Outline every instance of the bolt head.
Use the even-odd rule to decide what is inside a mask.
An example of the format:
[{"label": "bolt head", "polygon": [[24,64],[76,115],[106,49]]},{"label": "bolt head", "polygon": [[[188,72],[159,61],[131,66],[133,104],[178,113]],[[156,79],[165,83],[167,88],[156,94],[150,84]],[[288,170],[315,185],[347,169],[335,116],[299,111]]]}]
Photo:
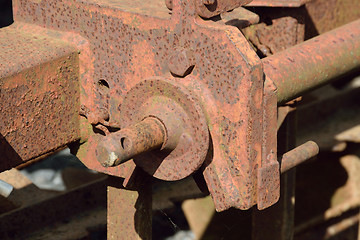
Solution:
[{"label": "bolt head", "polygon": [[169,59],[169,63],[168,64],[170,72],[177,76],[183,77],[188,74],[190,73],[190,69],[195,65],[195,59],[194,55],[192,51],[187,49],[176,49],[171,55]]},{"label": "bolt head", "polygon": [[168,9],[171,10],[172,10],[173,6],[172,0],[165,0],[165,3]]}]

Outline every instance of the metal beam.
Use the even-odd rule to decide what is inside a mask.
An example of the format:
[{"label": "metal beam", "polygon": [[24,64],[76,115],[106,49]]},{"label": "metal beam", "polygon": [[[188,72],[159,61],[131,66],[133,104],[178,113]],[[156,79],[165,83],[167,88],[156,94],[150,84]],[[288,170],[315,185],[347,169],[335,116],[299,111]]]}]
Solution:
[{"label": "metal beam", "polygon": [[79,98],[78,63],[78,50],[73,46],[60,40],[36,33],[35,27],[32,32],[21,30],[22,24],[14,24],[8,27],[0,29],[0,104],[0,171],[6,170],[39,156],[57,149],[79,139],[79,111],[80,107]]}]

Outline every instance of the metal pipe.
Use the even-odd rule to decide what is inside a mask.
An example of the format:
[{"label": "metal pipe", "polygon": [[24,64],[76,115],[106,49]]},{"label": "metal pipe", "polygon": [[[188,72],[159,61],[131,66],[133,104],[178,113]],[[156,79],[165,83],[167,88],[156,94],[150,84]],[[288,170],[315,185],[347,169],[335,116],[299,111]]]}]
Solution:
[{"label": "metal pipe", "polygon": [[315,88],[323,85],[338,77],[356,70],[360,70],[360,19],[299,44],[286,50],[263,59],[264,70],[266,77],[271,79],[277,87],[278,104],[284,103],[299,96],[304,93]]}]

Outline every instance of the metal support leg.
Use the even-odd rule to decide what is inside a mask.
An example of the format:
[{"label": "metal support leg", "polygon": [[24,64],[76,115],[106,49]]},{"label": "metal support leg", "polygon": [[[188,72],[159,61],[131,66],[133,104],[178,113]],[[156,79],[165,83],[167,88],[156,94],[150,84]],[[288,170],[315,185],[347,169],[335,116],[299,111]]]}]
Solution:
[{"label": "metal support leg", "polygon": [[[110,177],[108,185],[108,200],[107,231],[108,229],[107,238],[110,239],[138,239],[151,240],[152,236],[152,195],[150,181],[141,181],[139,185],[135,188],[138,191],[126,189],[122,186],[123,182],[121,178]],[[146,178],[149,176],[140,176]]]}]

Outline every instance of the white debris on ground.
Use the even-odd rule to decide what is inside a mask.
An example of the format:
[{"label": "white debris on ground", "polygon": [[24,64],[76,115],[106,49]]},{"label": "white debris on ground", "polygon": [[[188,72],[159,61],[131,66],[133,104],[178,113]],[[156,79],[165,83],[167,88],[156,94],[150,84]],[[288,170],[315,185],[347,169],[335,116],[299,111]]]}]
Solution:
[{"label": "white debris on ground", "polygon": [[21,173],[31,180],[38,188],[46,190],[61,191],[67,190],[62,177],[61,173],[63,169],[69,167],[82,168],[86,168],[75,156],[71,154],[69,149],[65,149],[42,161],[35,163],[28,167],[21,170]]},{"label": "white debris on ground", "polygon": [[165,238],[165,240],[195,240],[195,236],[193,232],[190,230],[185,231],[181,230],[177,232],[176,231],[175,235]]}]

